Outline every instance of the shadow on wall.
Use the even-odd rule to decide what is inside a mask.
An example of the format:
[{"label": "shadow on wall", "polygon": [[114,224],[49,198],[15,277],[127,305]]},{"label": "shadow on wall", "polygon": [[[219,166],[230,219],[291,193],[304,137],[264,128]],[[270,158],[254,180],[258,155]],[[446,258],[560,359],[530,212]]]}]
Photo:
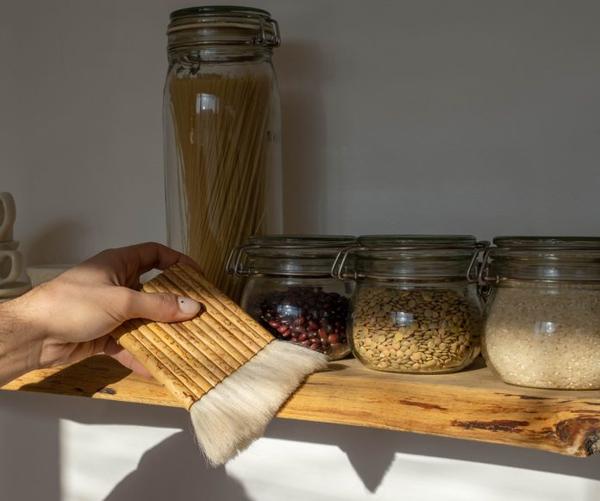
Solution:
[{"label": "shadow on wall", "polygon": [[572,457],[531,449],[410,433],[278,419],[273,421],[268,430],[266,436],[274,438],[312,443],[334,445],[344,451],[357,474],[369,491],[375,492],[381,483],[392,463],[396,453],[445,458],[471,462],[505,466],[591,479],[600,481],[600,455],[587,458]]},{"label": "shadow on wall", "polygon": [[[135,471],[126,476],[112,491],[105,501],[122,501],[134,499],[160,500],[245,501],[249,498],[243,487],[222,468],[214,469],[205,466],[194,441],[187,412],[182,409],[158,407],[40,394],[0,392],[0,445],[3,451],[0,457],[0,500],[27,501],[34,499],[60,501],[60,453],[58,420],[62,418],[86,424],[119,424],[184,429],[144,453]],[[416,434],[288,420],[275,419],[265,434],[270,438],[336,446],[346,454],[358,477],[371,493],[378,490],[397,453],[505,466],[591,479],[600,481],[600,456],[583,459],[526,449]]]},{"label": "shadow on wall", "polygon": [[79,222],[70,220],[62,220],[47,224],[41,232],[35,235],[27,244],[27,262],[31,265],[36,265],[74,263],[79,261],[80,251],[80,247],[79,243],[85,240],[84,228]]},{"label": "shadow on wall", "polygon": [[125,477],[111,492],[104,501],[129,501],[142,498],[147,501],[180,500],[222,500],[249,501],[244,489],[238,481],[228,476],[223,466],[214,470],[205,465],[188,433],[182,432],[170,437],[145,453],[142,457],[136,470]]},{"label": "shadow on wall", "polygon": [[35,404],[36,411],[32,412],[30,406],[17,406],[9,393],[1,392],[0,400],[0,501],[30,501],[34,500],[61,501],[60,450],[59,419],[56,414],[45,415],[43,405]]},{"label": "shadow on wall", "polygon": [[[278,75],[282,106],[283,181],[284,231],[288,233],[313,233],[321,231],[322,207],[328,188],[323,177],[326,170],[324,153],[326,141],[324,109],[320,85],[324,77],[324,64],[319,45],[303,41],[287,40],[276,52],[275,66]],[[314,203],[306,203],[309,199]]]}]

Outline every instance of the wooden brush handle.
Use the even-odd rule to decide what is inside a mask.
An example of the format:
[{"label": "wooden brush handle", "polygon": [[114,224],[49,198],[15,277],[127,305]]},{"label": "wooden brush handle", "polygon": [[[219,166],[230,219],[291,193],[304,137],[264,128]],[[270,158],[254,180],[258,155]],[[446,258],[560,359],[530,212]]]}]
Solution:
[{"label": "wooden brush handle", "polygon": [[191,267],[178,264],[169,268],[143,286],[143,290],[148,293],[166,292],[189,297],[203,304],[207,310],[199,316],[185,322],[165,323],[137,319],[126,322],[113,333],[119,344],[133,354],[135,358],[187,408],[248,361],[274,339],[270,334],[230,299]]}]

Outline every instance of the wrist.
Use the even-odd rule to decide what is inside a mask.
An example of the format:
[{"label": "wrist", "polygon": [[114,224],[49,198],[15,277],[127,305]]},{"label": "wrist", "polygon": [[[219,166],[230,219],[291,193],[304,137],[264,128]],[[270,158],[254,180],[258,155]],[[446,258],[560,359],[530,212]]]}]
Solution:
[{"label": "wrist", "polygon": [[22,297],[0,304],[0,382],[1,385],[27,372],[41,367],[40,360],[43,341],[43,336],[32,320],[32,316],[28,314],[27,295]]}]

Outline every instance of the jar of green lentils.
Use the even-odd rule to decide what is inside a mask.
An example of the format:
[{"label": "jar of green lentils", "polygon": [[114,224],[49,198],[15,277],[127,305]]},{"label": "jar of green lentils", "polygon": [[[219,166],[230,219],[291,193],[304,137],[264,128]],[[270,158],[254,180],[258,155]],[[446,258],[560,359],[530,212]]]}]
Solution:
[{"label": "jar of green lentils", "polygon": [[354,280],[356,284],[351,303],[351,319],[348,330],[348,337],[353,354],[369,368],[386,371],[410,373],[445,373],[458,371],[468,366],[479,355],[482,324],[482,301],[477,279],[482,251],[488,246],[486,242],[478,242],[473,236],[436,236],[390,235],[360,237],[356,246],[341,253],[334,266],[333,275],[342,280]]}]

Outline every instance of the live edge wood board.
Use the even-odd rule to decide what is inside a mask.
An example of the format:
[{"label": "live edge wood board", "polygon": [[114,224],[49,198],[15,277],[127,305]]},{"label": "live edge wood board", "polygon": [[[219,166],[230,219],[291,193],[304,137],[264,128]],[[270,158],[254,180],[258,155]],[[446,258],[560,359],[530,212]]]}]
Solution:
[{"label": "live edge wood board", "polygon": [[[456,374],[419,376],[384,373],[365,369],[355,359],[331,363],[328,371],[312,375],[282,408],[278,416],[284,418],[406,431],[533,448],[575,456],[588,456],[600,451],[600,391],[554,391],[523,388],[502,384],[483,364]],[[83,396],[118,401],[177,407],[178,403],[159,383],[136,376],[108,357],[97,356],[71,366],[32,372],[8,384],[3,389]]]}]

